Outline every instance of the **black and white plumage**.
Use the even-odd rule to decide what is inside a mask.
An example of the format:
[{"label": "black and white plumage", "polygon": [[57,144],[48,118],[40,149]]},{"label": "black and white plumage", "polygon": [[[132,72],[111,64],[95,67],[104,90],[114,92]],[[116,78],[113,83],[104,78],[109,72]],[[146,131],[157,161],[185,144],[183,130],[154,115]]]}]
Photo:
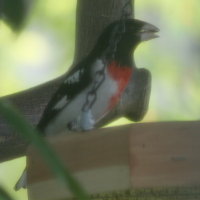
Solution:
[{"label": "black and white plumage", "polygon": [[[122,34],[117,44],[115,52],[110,58],[108,53],[105,57],[105,53],[108,49],[113,36],[113,32],[121,21],[117,21],[108,26],[101,35],[93,49],[89,55],[69,72],[61,85],[48,104],[38,125],[38,129],[47,136],[57,134],[61,132],[74,131],[85,131],[94,128],[97,123],[109,114],[118,103],[132,76],[137,70],[137,68],[133,60],[132,55],[134,51],[140,42],[158,37],[155,34],[159,29],[148,23],[138,20],[132,19],[124,20],[124,26],[125,30]],[[104,80],[96,91],[96,100],[90,109],[86,113],[83,109],[88,93],[91,89],[96,80],[95,75],[98,70],[104,70]],[[16,188],[17,189],[24,187],[25,174],[23,174],[23,181],[22,179],[17,183]]]},{"label": "black and white plumage", "polygon": [[[46,135],[50,135],[71,129],[81,131],[88,130],[94,127],[96,123],[108,113],[116,104],[127,85],[132,74],[136,68],[132,58],[132,53],[140,42],[157,37],[154,33],[158,31],[157,27],[142,21],[129,19],[125,21],[125,31],[122,35],[121,39],[118,43],[114,58],[107,57],[105,62],[102,60],[104,53],[108,47],[112,36],[112,32],[121,21],[115,22],[107,27],[98,40],[96,45],[90,54],[85,59],[72,69],[58,90],[48,104],[40,121],[37,127]],[[94,83],[95,75],[96,71],[103,69],[105,68],[104,75],[105,73],[105,79],[97,91],[97,99],[91,109],[91,113],[88,114],[90,118],[88,128],[84,121],[84,115],[82,108],[86,100],[86,96]],[[107,63],[107,66],[103,66]]]}]

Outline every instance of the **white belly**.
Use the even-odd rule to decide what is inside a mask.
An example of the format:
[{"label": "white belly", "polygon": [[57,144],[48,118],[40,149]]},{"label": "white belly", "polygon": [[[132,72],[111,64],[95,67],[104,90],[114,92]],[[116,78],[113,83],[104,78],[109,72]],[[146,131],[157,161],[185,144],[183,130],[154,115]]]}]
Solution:
[{"label": "white belly", "polygon": [[[67,130],[68,128],[68,123],[72,121],[77,121],[77,123],[80,123],[81,120],[84,121],[80,118],[83,117],[82,110],[84,104],[85,104],[86,100],[86,96],[87,94],[90,90],[92,86],[91,86],[75,97],[59,114],[56,118],[57,119],[53,121],[46,127],[45,132],[48,135],[53,135]],[[105,75],[105,79],[101,86],[98,89],[96,94],[97,96],[96,100],[91,109],[91,116],[94,123],[98,122],[102,117],[106,115],[109,104],[111,97],[117,93],[118,86],[117,85],[116,81],[111,78],[110,77],[106,70]],[[92,129],[90,127],[86,128],[83,128],[83,124],[78,124],[77,131],[78,130],[89,129]]]}]

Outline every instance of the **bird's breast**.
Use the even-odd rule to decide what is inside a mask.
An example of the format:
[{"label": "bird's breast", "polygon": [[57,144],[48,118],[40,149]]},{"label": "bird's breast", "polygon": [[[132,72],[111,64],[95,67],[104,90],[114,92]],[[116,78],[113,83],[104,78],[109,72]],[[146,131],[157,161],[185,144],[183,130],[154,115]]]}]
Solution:
[{"label": "bird's breast", "polygon": [[[90,111],[92,120],[94,122],[94,126],[100,120],[109,113],[110,110],[116,106],[120,99],[122,94],[126,88],[131,78],[133,71],[132,67],[126,66],[121,66],[115,62],[111,62],[108,66],[105,67],[104,75],[105,77],[99,88],[95,92],[96,100],[92,106]],[[83,121],[88,121],[82,119],[85,115],[82,114],[82,109],[86,102],[88,97],[87,96],[92,89],[95,82],[95,73],[104,68],[102,60],[98,60],[94,65],[93,72],[93,77],[94,79],[89,86],[79,93],[78,93],[74,99],[67,104],[67,106],[63,107],[57,116],[55,120],[46,127],[46,133],[49,135],[66,130],[69,123],[73,122],[77,122],[77,130],[82,130],[84,126],[80,123]],[[67,101],[67,98],[65,98],[57,103],[57,107],[59,108],[62,106],[63,102]]]},{"label": "bird's breast", "polygon": [[108,67],[108,73],[111,78],[112,79],[116,82],[117,88],[116,92],[111,97],[109,102],[108,109],[112,109],[117,103],[123,92],[126,88],[129,82],[132,75],[133,71],[132,67],[126,66],[121,66],[116,62],[112,62]]},{"label": "bird's breast", "polygon": [[103,117],[118,103],[120,99],[122,94],[126,88],[131,78],[133,71],[132,67],[126,66],[121,66],[117,63],[115,62],[111,62],[105,69],[105,78],[102,84],[99,88],[97,92],[97,100],[93,106],[92,110],[95,118],[97,122],[98,121]]}]

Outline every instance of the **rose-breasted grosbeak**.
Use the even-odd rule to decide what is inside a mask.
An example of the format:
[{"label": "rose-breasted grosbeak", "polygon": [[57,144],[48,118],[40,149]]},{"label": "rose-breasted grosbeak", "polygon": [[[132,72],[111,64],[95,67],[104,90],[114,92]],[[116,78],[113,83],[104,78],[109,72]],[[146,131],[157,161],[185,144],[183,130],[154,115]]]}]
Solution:
[{"label": "rose-breasted grosbeak", "polygon": [[[59,88],[48,104],[38,125],[39,130],[46,135],[52,135],[69,130],[76,131],[85,131],[94,128],[96,124],[110,113],[118,103],[130,80],[133,74],[138,70],[133,60],[132,55],[134,51],[140,42],[158,37],[155,33],[159,31],[158,28],[148,23],[134,19],[128,19],[123,22],[124,27],[124,31],[119,34],[121,34],[116,43],[115,50],[113,50],[109,57],[109,52],[105,54],[113,41],[113,33],[122,21],[117,21],[111,24],[104,30],[90,54],[81,62],[77,65],[69,72],[64,81]],[[91,98],[88,95],[91,91],[94,85],[98,83],[98,79],[103,76],[103,79],[98,86],[95,92],[96,97],[92,107],[85,111],[84,107],[86,100]],[[17,183],[16,188],[17,189],[24,187],[25,173],[22,179]],[[99,71],[103,71],[103,75],[98,76],[97,75]]]},{"label": "rose-breasted grosbeak", "polygon": [[[109,55],[104,58],[104,53],[109,46],[109,42],[112,40],[113,32],[121,21],[118,21],[108,26],[99,38],[96,45],[89,55],[85,59],[72,69],[58,90],[50,101],[46,108],[38,126],[39,129],[46,135],[56,134],[62,131],[70,130],[81,131],[92,129],[97,123],[111,111],[118,102],[123,92],[126,88],[132,75],[137,69],[132,58],[132,53],[140,42],[157,37],[154,33],[158,31],[157,27],[142,21],[129,19],[124,22],[125,29],[117,45],[113,57],[109,59]],[[83,109],[87,96],[96,80],[97,78],[95,72],[104,69],[104,74],[105,78],[99,87],[96,92],[96,100],[91,108],[90,113],[85,115]],[[88,117],[91,119],[83,119]]]}]

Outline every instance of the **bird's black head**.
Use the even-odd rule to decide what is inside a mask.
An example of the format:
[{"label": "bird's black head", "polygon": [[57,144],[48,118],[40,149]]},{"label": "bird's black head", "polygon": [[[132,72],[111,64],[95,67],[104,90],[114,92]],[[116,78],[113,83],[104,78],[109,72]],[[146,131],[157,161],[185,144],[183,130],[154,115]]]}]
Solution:
[{"label": "bird's black head", "polygon": [[[159,29],[153,25],[143,21],[134,19],[128,19],[124,21],[116,21],[111,24],[107,27],[105,29],[99,38],[97,44],[95,48],[96,52],[98,52],[99,55],[104,53],[115,40],[112,39],[116,37],[116,34],[120,35],[119,40],[116,44],[116,50],[115,55],[116,59],[128,59],[125,57],[130,57],[130,56],[136,48],[139,43],[158,37],[155,33],[159,31]],[[112,52],[112,47],[111,50]]]}]

